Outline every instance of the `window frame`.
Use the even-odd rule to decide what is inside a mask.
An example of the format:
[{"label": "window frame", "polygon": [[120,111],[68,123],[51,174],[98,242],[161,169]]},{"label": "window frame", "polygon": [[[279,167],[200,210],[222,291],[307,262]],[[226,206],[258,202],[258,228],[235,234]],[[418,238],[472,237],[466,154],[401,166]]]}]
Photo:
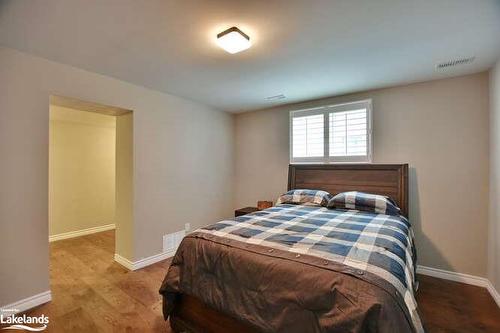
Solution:
[{"label": "window frame", "polygon": [[[345,103],[328,105],[306,109],[292,110],[289,114],[289,156],[291,164],[330,164],[353,163],[371,163],[373,158],[373,130],[372,103],[372,99],[367,99]],[[367,109],[367,155],[359,156],[352,155],[350,156],[329,156],[330,137],[329,132],[329,113],[357,110],[355,109]],[[322,157],[293,157],[293,119],[300,116],[322,115],[324,116],[324,139],[323,144],[324,152]]]}]

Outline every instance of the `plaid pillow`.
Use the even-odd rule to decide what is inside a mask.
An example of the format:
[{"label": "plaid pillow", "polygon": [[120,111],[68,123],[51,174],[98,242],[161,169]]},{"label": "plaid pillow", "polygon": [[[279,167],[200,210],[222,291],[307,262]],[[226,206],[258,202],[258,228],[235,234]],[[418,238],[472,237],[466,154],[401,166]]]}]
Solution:
[{"label": "plaid pillow", "polygon": [[317,190],[300,189],[296,189],[287,192],[279,197],[276,204],[297,204],[319,206],[326,206],[333,197],[331,194],[325,191]]},{"label": "plaid pillow", "polygon": [[394,201],[390,198],[385,196],[355,191],[343,192],[336,195],[328,202],[327,207],[329,208],[352,209],[371,212],[388,215],[400,215],[400,209]]}]

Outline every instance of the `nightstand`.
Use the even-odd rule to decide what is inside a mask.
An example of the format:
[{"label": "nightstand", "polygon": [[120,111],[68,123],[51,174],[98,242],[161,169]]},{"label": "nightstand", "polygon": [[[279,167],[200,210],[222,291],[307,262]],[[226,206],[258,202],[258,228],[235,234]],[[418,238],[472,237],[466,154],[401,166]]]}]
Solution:
[{"label": "nightstand", "polygon": [[244,207],[246,208],[242,208],[235,210],[235,217],[236,217],[248,214],[254,212],[258,211],[260,210],[256,207]]}]

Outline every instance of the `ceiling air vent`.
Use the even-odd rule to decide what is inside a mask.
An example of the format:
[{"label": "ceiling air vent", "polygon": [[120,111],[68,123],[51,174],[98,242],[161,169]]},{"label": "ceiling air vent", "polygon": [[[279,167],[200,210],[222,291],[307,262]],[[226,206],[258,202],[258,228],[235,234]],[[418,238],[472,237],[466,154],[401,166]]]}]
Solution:
[{"label": "ceiling air vent", "polygon": [[287,97],[283,94],[278,94],[280,95],[277,95],[266,97],[266,101],[267,100],[271,101],[284,99]]},{"label": "ceiling air vent", "polygon": [[445,62],[440,63],[436,65],[436,69],[445,69],[450,67],[468,64],[472,63],[474,61],[475,57],[473,56],[474,57],[463,58],[450,60]]}]

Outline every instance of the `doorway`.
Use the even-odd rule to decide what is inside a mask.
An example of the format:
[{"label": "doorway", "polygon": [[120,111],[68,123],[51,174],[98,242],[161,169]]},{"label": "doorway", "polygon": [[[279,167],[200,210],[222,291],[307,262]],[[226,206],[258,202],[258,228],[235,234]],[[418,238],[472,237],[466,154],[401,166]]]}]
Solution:
[{"label": "doorway", "polygon": [[52,249],[62,248],[72,240],[73,247],[83,243],[81,251],[89,251],[91,243],[98,246],[96,252],[100,254],[99,260],[106,260],[113,264],[114,258],[132,258],[133,186],[133,111],[61,96],[51,96],[49,109],[50,115],[49,138],[49,238],[52,259]]}]

